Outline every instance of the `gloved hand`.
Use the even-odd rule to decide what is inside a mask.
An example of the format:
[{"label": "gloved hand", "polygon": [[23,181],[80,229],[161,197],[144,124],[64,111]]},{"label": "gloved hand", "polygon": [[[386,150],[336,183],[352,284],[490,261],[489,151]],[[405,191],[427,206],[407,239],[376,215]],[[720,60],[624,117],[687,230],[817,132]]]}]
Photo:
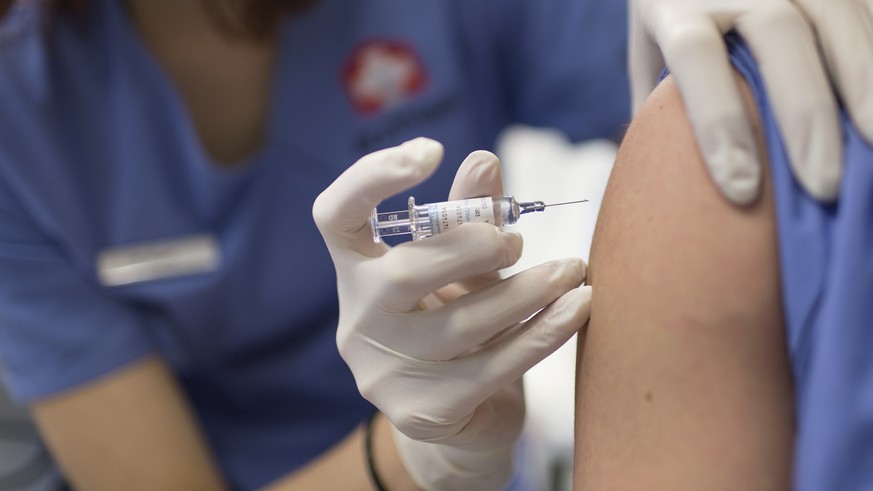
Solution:
[{"label": "gloved hand", "polygon": [[[427,489],[499,490],[512,475],[512,453],[524,419],[524,401],[520,379],[524,372],[566,342],[589,318],[590,287],[580,287],[587,269],[579,259],[549,262],[501,280],[495,272],[516,262],[522,250],[522,238],[485,223],[471,223],[435,237],[391,247],[373,242],[367,216],[379,202],[428,178],[442,159],[442,145],[432,140],[421,138],[365,156],[352,166],[318,197],[312,211],[336,266],[340,307],[337,341],[340,352],[352,370],[361,393],[385,414],[395,428],[395,441],[405,465],[416,482]],[[501,171],[495,155],[476,151],[465,160],[458,171],[449,199],[502,194]]]},{"label": "gloved hand", "polygon": [[[854,122],[868,141],[873,141],[873,33],[871,21],[872,1],[865,0],[631,0],[630,65],[635,109],[639,107],[655,85],[665,60],[675,77],[685,100],[690,119],[713,178],[728,198],[739,204],[751,202],[759,195],[761,169],[751,124],[746,113],[726,55],[722,34],[734,28],[741,34],[754,54],[764,77],[797,179],[807,192],[819,200],[830,201],[836,198],[842,171],[842,141],[835,98],[829,85],[827,69]],[[823,49],[824,61],[820,58],[819,43]]]}]

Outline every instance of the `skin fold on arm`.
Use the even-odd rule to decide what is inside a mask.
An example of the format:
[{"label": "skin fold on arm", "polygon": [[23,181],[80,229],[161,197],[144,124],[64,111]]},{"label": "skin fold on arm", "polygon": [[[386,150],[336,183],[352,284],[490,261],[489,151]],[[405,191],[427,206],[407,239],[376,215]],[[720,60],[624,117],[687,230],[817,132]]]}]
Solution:
[{"label": "skin fold on arm", "polygon": [[[793,393],[782,318],[776,229],[769,173],[765,171],[763,196],[746,208],[733,207],[719,192],[707,174],[676,84],[668,77],[652,95],[629,129],[609,182],[594,237],[588,280],[595,286],[588,332],[580,338],[577,366],[574,490],[790,490],[791,451],[794,433]],[[749,108],[751,95],[744,93]]]}]

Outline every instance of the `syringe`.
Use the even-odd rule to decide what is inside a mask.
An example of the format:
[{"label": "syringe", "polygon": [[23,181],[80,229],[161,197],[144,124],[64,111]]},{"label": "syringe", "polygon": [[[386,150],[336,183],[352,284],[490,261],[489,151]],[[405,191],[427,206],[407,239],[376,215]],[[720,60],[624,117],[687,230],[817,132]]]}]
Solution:
[{"label": "syringe", "polygon": [[491,223],[499,227],[515,224],[521,215],[537,212],[543,212],[548,207],[588,202],[584,200],[547,204],[542,201],[518,202],[513,196],[481,197],[419,205],[416,205],[414,197],[410,196],[408,203],[408,210],[380,213],[375,207],[371,215],[371,224],[374,242],[380,243],[383,237],[411,234],[416,241],[451,230],[464,223],[473,222]]}]

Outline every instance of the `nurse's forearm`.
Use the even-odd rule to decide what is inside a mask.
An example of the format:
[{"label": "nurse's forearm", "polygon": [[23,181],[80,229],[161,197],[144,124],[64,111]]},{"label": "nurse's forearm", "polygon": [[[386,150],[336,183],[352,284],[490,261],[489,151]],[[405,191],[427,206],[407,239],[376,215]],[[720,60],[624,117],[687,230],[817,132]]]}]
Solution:
[{"label": "nurse's forearm", "polygon": [[[228,488],[198,423],[172,373],[160,358],[149,358],[131,364],[95,381],[34,404],[32,410],[45,440],[72,487],[82,491],[151,490],[174,491],[220,491]],[[353,491],[369,491],[373,489],[366,466],[363,429],[358,428],[333,448],[304,468],[275,481],[268,489],[275,491],[290,490],[339,489]],[[394,448],[390,424],[380,415],[374,426],[373,454],[384,486],[392,491],[415,490]]]},{"label": "nurse's forearm", "polygon": [[[346,438],[305,468],[275,482],[266,487],[262,491],[282,491],[324,489],[341,489],[351,491],[370,491],[374,489],[367,467],[364,439],[366,430],[361,425]],[[394,491],[415,490],[419,489],[406,471],[395,447],[390,423],[380,413],[374,422],[372,447],[375,466],[385,488]]]},{"label": "nurse's forearm", "polygon": [[183,393],[166,364],[160,358],[148,358],[131,364],[101,378],[65,392],[36,402],[32,407],[32,412],[44,438],[72,488],[83,491],[113,491],[121,489],[133,491],[187,491],[195,489],[209,491],[227,489],[193,413],[185,400]]}]

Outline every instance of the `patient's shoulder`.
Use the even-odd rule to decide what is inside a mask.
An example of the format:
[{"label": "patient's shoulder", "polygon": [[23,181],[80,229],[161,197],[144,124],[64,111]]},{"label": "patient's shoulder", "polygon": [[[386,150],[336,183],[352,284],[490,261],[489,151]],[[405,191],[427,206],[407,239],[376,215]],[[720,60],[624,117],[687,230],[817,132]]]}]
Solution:
[{"label": "patient's shoulder", "polygon": [[[772,253],[773,225],[772,193],[768,185],[769,173],[763,168],[764,184],[760,198],[749,206],[737,207],[726,199],[711,178],[699,148],[678,86],[672,77],[666,77],[651,95],[633,121],[620,150],[609,181],[598,221],[592,252],[592,276],[597,278],[598,262],[616,260],[638,262],[663,258],[658,262],[665,268],[673,265],[663,259],[675,256],[683,262],[698,256],[707,261],[714,257],[731,257],[735,260],[760,256],[762,250]],[[764,148],[753,99],[741,78],[737,77],[759,139],[758,148]],[[616,247],[640,249],[635,253],[644,253],[652,256],[618,257],[614,254],[601,254],[597,251],[613,251]],[[749,236],[744,244],[729,240],[731,234],[743,233]],[[647,240],[642,244],[627,244],[632,237]],[[717,268],[708,268],[711,277],[717,277]],[[656,264],[646,264],[647,269],[660,270]],[[766,156],[762,153],[759,160],[766,163]]]},{"label": "patient's shoulder", "polygon": [[651,490],[741,489],[784,489],[788,488],[793,425],[791,385],[782,323],[773,203],[766,168],[761,199],[749,206],[738,208],[725,199],[710,177],[698,147],[677,86],[669,77],[658,87],[631,124],[606,189],[592,245],[589,274],[594,287],[589,328],[580,343],[577,378],[575,489],[637,489],[642,481]]}]

